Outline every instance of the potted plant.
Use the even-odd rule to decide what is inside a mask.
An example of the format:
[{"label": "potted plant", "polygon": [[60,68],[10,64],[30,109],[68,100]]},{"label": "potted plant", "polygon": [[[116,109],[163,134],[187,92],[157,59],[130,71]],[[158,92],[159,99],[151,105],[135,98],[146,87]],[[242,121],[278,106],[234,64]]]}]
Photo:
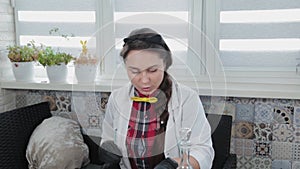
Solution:
[{"label": "potted plant", "polygon": [[82,48],[82,50],[79,57],[75,59],[74,63],[75,67],[75,75],[77,79],[78,83],[89,83],[94,82],[96,75],[97,70],[99,61],[98,60],[98,59],[89,53],[87,47],[87,41],[82,41],[82,40],[80,41]]},{"label": "potted plant", "polygon": [[45,67],[46,67],[47,75],[50,82],[61,83],[67,82],[66,81],[68,72],[67,65],[69,63],[75,58],[70,54],[63,52],[58,52],[54,51],[54,49],[50,47],[46,47],[44,48],[43,48],[42,52],[39,53],[38,62]]},{"label": "potted plant", "polygon": [[34,79],[34,64],[38,58],[40,52],[40,48],[34,45],[34,41],[32,41],[26,45],[22,46],[18,45],[7,46],[8,53],[8,57],[12,64],[12,68],[16,81],[33,81]]}]

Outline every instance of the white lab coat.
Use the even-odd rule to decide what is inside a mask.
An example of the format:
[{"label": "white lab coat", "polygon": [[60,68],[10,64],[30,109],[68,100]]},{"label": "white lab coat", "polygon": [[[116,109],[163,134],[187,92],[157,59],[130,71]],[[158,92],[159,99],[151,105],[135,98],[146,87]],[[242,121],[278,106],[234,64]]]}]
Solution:
[{"label": "white lab coat", "polygon": [[[178,132],[181,127],[189,127],[192,129],[191,138],[192,147],[189,154],[194,157],[198,162],[201,169],[209,169],[211,168],[214,155],[214,151],[212,146],[211,133],[211,128],[206,118],[202,104],[199,97],[196,92],[191,89],[190,88],[180,84],[173,80],[172,91],[172,95],[168,106],[169,116],[165,138],[165,144],[164,153],[166,157],[179,157],[180,155],[178,145],[179,138]],[[126,146],[125,144],[130,115],[131,115],[132,101],[130,98],[134,95],[134,87],[129,83],[127,86],[114,90],[110,95],[106,110],[105,116],[102,127],[102,143],[107,140],[114,140],[115,144],[121,149],[123,157],[120,164],[121,168],[125,168],[130,169],[130,164],[128,158],[123,158],[127,156]]]}]

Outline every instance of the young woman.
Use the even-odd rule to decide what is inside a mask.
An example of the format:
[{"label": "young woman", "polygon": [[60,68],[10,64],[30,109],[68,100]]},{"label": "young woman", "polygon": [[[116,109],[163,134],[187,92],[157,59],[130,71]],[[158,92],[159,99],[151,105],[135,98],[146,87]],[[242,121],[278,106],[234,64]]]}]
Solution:
[{"label": "young woman", "polygon": [[122,159],[120,163],[121,168],[143,169],[158,168],[176,168],[176,164],[180,164],[179,132],[181,128],[186,127],[191,129],[191,137],[190,162],[194,169],[210,169],[214,156],[214,151],[212,147],[211,134],[210,126],[206,118],[202,104],[196,92],[189,88],[176,82],[167,72],[172,63],[171,51],[160,34],[149,28],[143,28],[132,31],[128,37],[124,39],[124,43],[123,48],[120,54],[124,61],[128,76],[131,82],[128,85],[115,90],[111,94],[107,106],[105,117],[102,128],[102,143],[111,139],[118,147],[122,153]]}]

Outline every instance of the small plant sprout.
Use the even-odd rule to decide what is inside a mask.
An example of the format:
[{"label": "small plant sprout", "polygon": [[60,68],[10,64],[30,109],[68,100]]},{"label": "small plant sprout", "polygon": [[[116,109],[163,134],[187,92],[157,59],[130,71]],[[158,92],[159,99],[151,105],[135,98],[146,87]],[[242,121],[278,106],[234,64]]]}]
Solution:
[{"label": "small plant sprout", "polygon": [[68,40],[69,40],[69,37],[75,37],[75,36],[72,32],[70,35],[66,34],[62,34],[59,29],[59,28],[56,27],[52,29],[49,31],[50,36],[51,35],[55,35],[56,34]]}]

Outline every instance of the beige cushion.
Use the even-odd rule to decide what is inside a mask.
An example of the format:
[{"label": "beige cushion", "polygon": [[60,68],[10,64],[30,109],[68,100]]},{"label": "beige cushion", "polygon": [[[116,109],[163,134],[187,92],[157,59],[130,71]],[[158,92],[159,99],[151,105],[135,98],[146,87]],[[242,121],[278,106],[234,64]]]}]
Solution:
[{"label": "beige cushion", "polygon": [[46,119],[36,128],[31,136],[26,152],[26,157],[29,163],[29,169],[73,169],[80,168],[85,165],[89,162],[88,155],[89,153],[87,145],[84,143],[79,124],[73,120],[57,116],[53,116],[53,117]]}]

